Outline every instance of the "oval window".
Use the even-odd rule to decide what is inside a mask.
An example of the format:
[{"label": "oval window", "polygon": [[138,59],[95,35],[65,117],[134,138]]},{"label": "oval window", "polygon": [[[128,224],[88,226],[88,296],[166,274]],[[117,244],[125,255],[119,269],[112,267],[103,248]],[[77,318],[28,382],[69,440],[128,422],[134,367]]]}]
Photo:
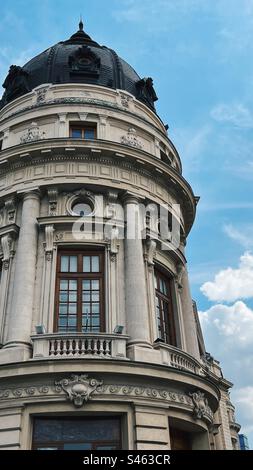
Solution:
[{"label": "oval window", "polygon": [[88,203],[84,202],[77,202],[79,203],[75,203],[72,207],[72,212],[76,215],[80,216],[80,217],[92,215],[93,210],[92,206]]}]

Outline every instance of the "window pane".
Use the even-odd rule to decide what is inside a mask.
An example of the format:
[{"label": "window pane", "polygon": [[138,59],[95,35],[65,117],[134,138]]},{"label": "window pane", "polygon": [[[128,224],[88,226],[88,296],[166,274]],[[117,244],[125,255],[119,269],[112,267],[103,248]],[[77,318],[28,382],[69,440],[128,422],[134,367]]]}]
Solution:
[{"label": "window pane", "polygon": [[100,324],[100,317],[98,316],[92,316],[92,326],[99,326]]},{"label": "window pane", "polygon": [[85,314],[89,314],[90,312],[90,304],[88,303],[84,303],[82,309],[82,313]]},{"label": "window pane", "polygon": [[77,300],[77,293],[75,292],[73,292],[69,294],[69,301],[72,302],[76,302]]},{"label": "window pane", "polygon": [[75,327],[77,323],[77,318],[75,317],[69,317],[68,324],[68,326],[73,327]]},{"label": "window pane", "polygon": [[92,306],[92,312],[95,313],[99,313],[99,303],[93,303]]},{"label": "window pane", "polygon": [[[89,280],[85,280],[84,282],[83,280],[83,290],[90,290],[90,281]],[[92,283],[94,282],[93,280]]]},{"label": "window pane", "polygon": [[98,302],[99,300],[99,293],[94,293],[93,291],[92,295],[92,299],[93,303],[94,301]]},{"label": "window pane", "polygon": [[66,316],[67,312],[67,304],[61,304],[59,308],[59,311],[60,315],[65,314]]},{"label": "window pane", "polygon": [[94,140],[95,138],[95,129],[85,129],[84,132],[84,137],[85,139],[89,139]]},{"label": "window pane", "polygon": [[73,304],[69,304],[69,314],[76,314],[77,312],[77,305],[74,303],[75,304],[71,303]]},{"label": "window pane", "polygon": [[59,326],[63,326],[61,327],[67,326],[67,317],[60,317],[59,320]]},{"label": "window pane", "polygon": [[70,280],[69,283],[69,290],[77,290],[77,281],[75,280]]},{"label": "window pane", "polygon": [[91,260],[90,256],[84,256],[83,259],[83,272],[85,272],[89,273],[90,271],[90,258]]},{"label": "window pane", "polygon": [[61,280],[60,283],[60,290],[68,290],[68,281],[66,280]]},{"label": "window pane", "polygon": [[83,293],[83,299],[82,300],[86,302],[90,302],[91,298],[91,297],[90,293]]},{"label": "window pane", "polygon": [[61,272],[68,272],[69,257],[67,256],[61,256]]},{"label": "window pane", "polygon": [[60,296],[60,302],[67,302],[68,300],[68,294],[66,293],[61,293]]},{"label": "window pane", "polygon": [[73,138],[82,138],[82,129],[72,129],[72,133],[71,134]]},{"label": "window pane", "polygon": [[99,272],[99,257],[97,256],[92,256],[92,272]]},{"label": "window pane", "polygon": [[99,290],[99,280],[93,280],[91,281],[92,283],[92,290]]},{"label": "window pane", "polygon": [[77,256],[70,256],[70,272],[77,272]]},{"label": "window pane", "polygon": [[90,215],[93,211],[91,206],[89,204],[85,203],[76,203],[72,208],[73,213],[81,217]]}]

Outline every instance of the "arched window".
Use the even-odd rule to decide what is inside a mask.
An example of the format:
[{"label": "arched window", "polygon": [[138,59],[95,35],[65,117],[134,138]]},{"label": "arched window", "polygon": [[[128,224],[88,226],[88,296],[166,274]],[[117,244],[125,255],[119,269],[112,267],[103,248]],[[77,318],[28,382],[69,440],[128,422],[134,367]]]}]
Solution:
[{"label": "arched window", "polygon": [[71,332],[96,333],[105,331],[104,304],[104,255],[102,251],[61,251],[58,256],[57,269],[56,294],[56,309],[54,330],[57,332]]},{"label": "arched window", "polygon": [[156,269],[155,272],[155,295],[156,313],[157,333],[158,337],[157,339],[169,344],[176,346],[176,342],[175,323],[173,307],[172,295],[171,282],[170,278],[163,274],[163,273]]}]

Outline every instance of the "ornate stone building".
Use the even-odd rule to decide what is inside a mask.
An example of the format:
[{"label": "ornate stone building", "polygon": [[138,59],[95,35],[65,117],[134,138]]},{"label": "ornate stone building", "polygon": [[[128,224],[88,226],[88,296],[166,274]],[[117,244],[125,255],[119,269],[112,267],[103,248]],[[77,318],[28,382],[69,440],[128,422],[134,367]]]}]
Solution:
[{"label": "ornate stone building", "polygon": [[[49,48],[22,67],[12,66],[3,85],[5,89],[0,105],[0,225],[1,252],[0,343],[0,449],[231,449],[237,447],[237,426],[228,393],[232,384],[224,379],[218,362],[206,354],[196,309],[190,294],[184,247],[194,220],[198,200],[182,174],[180,158],[153,106],[157,98],[151,78],[140,78],[134,70],[112,50],[96,43],[84,31],[81,22],[78,31],[68,40]],[[179,233],[178,244],[171,229],[174,225]]]}]

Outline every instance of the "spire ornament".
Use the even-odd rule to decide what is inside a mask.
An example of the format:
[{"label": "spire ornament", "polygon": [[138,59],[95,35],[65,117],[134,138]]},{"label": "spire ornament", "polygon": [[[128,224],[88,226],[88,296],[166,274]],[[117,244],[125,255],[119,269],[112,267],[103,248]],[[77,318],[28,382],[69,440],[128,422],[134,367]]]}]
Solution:
[{"label": "spire ornament", "polygon": [[79,31],[83,31],[84,29],[84,25],[82,19],[82,15],[80,15],[79,30]]}]

